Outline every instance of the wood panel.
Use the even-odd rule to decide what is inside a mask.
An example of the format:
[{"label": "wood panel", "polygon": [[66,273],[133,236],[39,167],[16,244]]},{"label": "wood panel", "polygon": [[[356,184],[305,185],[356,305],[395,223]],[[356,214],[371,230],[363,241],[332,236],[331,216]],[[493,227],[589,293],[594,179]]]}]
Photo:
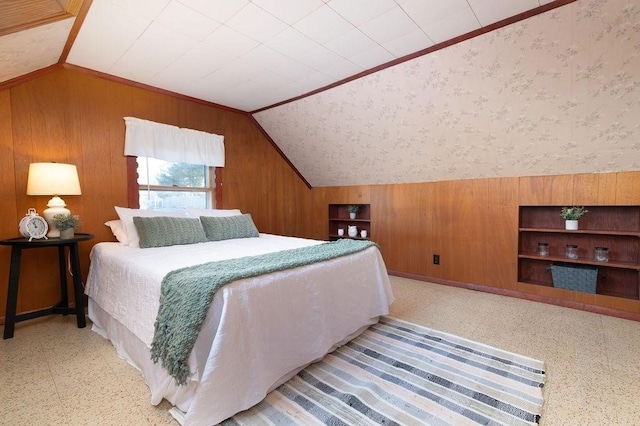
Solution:
[{"label": "wood panel", "polygon": [[[361,186],[321,187],[312,189],[312,206],[314,214],[311,221],[310,237],[326,241],[328,233],[328,204],[371,204],[371,187],[366,185]],[[377,232],[374,227],[375,215],[373,205],[371,211],[371,216],[372,232]],[[373,241],[377,241],[375,237]]]},{"label": "wood panel", "polygon": [[432,185],[425,183],[399,185],[383,185],[373,186],[371,190],[372,232],[371,239],[379,244],[386,264],[389,269],[399,272],[425,274],[429,273],[426,268],[431,251],[430,247],[431,229],[429,199],[427,194]]},{"label": "wood panel", "polygon": [[640,171],[633,172],[616,173],[615,200],[617,205],[640,205]]},{"label": "wood panel", "polygon": [[463,282],[486,282],[486,253],[484,249],[487,238],[487,231],[484,227],[484,217],[488,203],[488,188],[486,180],[474,179],[472,180],[439,182],[435,184],[433,196],[435,203],[435,209],[433,213],[433,232],[434,252],[440,254],[440,265],[432,265],[431,256],[429,264],[437,277],[450,279]]},{"label": "wood panel", "polygon": [[565,205],[573,203],[573,175],[557,175],[553,176],[520,177],[519,181],[519,205]]},{"label": "wood panel", "polygon": [[0,2],[0,36],[53,22],[71,17],[56,0],[4,0]]},{"label": "wood panel", "polygon": [[[2,149],[0,177],[7,185],[2,185],[3,197],[2,217],[7,225],[0,225],[0,238],[17,237],[17,223],[29,207],[35,207],[40,213],[44,210],[49,197],[26,196],[27,173],[29,164],[36,161],[57,161],[77,164],[83,195],[64,197],[72,212],[80,214],[83,225],[79,230],[96,235],[95,240],[80,244],[82,271],[85,279],[89,265],[88,254],[94,243],[115,240],[103,223],[117,217],[113,205],[127,206],[127,158],[123,155],[125,127],[123,117],[131,116],[225,135],[227,165],[224,170],[224,208],[239,208],[252,214],[261,232],[309,236],[314,228],[311,191],[254,125],[246,114],[187,100],[105,79],[86,73],[60,68],[38,78],[12,87],[0,93],[0,145]],[[17,311],[22,312],[50,306],[59,299],[56,250],[26,251],[24,264],[39,266],[23,270]],[[3,248],[0,252],[0,302],[6,297],[6,285],[8,278],[9,251]],[[0,317],[4,316],[5,302],[0,305]]]},{"label": "wood panel", "polygon": [[482,284],[493,287],[515,290],[517,279],[517,256],[513,256],[518,251],[518,188],[519,182],[518,178],[502,178],[500,179],[488,179],[488,190],[487,205],[482,208],[483,227],[485,231],[485,240],[483,248],[486,252],[486,275]]},{"label": "wood panel", "polygon": [[[12,119],[11,106],[10,102],[11,98],[9,90],[0,91],[0,172],[2,176],[2,185],[0,185],[0,219],[0,235],[12,235],[15,231],[18,223],[13,220],[19,216],[19,214],[16,209],[16,204],[10,200],[15,200],[16,196],[16,187],[13,154],[13,144]],[[3,284],[8,280],[9,266],[10,247],[2,246],[0,249],[0,267],[0,284],[0,309],[4,309],[6,305],[7,293],[4,289]],[[26,214],[25,210],[22,215]]]},{"label": "wood panel", "polygon": [[[558,206],[579,201],[593,201],[593,205],[612,204],[612,194],[630,193],[640,179],[637,172],[580,175],[484,179],[392,185],[376,185],[370,187],[371,220],[373,240],[379,243],[388,269],[397,275],[479,289],[492,288],[496,292],[555,303],[565,301],[564,306],[604,308],[603,313],[615,314],[616,310],[639,313],[640,303],[634,300],[597,294],[582,294],[552,287],[548,279],[549,287],[518,282],[518,247],[519,203],[534,205],[548,202]],[[352,187],[314,188],[313,209],[322,216],[321,230],[315,238],[326,238],[327,206],[329,202],[350,203],[356,198]],[[558,208],[552,207],[549,212],[549,220],[557,227],[563,227]],[[629,290],[624,287],[627,280],[621,278],[613,290],[629,295]],[[638,218],[626,217],[616,221],[635,227]],[[433,253],[441,254],[441,265],[432,265]],[[583,226],[588,227],[588,217],[584,217]],[[627,195],[625,201],[629,202],[633,199]]]},{"label": "wood panel", "polygon": [[[77,148],[71,129],[66,126],[70,121],[68,113],[69,94],[64,87],[65,78],[60,73],[50,73],[42,77],[11,89],[13,136],[13,158],[15,167],[16,193],[14,198],[19,217],[32,206],[41,214],[51,196],[26,196],[26,188],[29,164],[33,162],[50,161],[78,164],[80,152]],[[17,308],[18,312],[29,311],[53,305],[59,301],[59,293],[57,252],[54,248],[24,252]],[[72,212],[76,212],[77,202],[80,197],[70,196],[64,198]],[[6,281],[0,283],[0,291],[6,292]],[[16,230],[2,238],[14,237],[18,235]],[[8,257],[0,260],[8,263]],[[17,224],[18,217],[12,221]]]}]

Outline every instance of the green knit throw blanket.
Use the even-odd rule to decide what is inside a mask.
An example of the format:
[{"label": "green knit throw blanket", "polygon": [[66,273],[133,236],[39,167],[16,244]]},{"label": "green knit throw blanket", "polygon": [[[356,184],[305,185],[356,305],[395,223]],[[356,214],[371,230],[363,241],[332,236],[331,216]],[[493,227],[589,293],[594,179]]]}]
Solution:
[{"label": "green knit throw blanket", "polygon": [[162,360],[162,365],[176,381],[180,385],[185,385],[190,373],[188,358],[194,345],[216,291],[224,285],[238,280],[324,261],[364,250],[377,244],[371,242],[346,239],[300,248],[259,255],[212,262],[171,271],[163,279],[161,286],[160,304],[155,324],[155,331],[151,346],[151,357],[154,363]]}]

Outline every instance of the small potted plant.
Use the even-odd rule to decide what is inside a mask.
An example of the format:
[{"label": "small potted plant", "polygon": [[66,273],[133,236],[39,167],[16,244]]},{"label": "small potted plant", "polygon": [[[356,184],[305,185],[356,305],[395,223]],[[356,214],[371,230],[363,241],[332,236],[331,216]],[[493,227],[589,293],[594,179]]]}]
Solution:
[{"label": "small potted plant", "polygon": [[60,232],[60,239],[68,239],[73,238],[75,233],[75,229],[80,225],[80,221],[79,216],[75,215],[67,214],[58,214],[53,217],[53,221],[56,227]]},{"label": "small potted plant", "polygon": [[347,206],[347,210],[349,213],[350,219],[355,219],[356,217],[356,215],[359,211],[360,210],[360,206],[358,205],[349,205]]},{"label": "small potted plant", "polygon": [[588,212],[584,207],[580,206],[566,207],[566,206],[561,208],[561,212],[560,214],[563,219],[565,219],[565,229],[570,230],[578,230],[578,221],[584,214]]}]

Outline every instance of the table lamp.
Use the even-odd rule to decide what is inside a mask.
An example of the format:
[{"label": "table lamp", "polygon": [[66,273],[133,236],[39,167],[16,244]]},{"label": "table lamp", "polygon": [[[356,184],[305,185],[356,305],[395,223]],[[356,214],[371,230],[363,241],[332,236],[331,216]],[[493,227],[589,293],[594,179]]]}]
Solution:
[{"label": "table lamp", "polygon": [[60,214],[70,214],[69,210],[65,208],[66,204],[59,196],[62,195],[81,195],[81,192],[76,165],[58,163],[30,163],[29,170],[27,188],[27,195],[49,195],[53,196],[46,205],[50,208],[44,210],[43,215],[49,226],[49,231],[46,237],[53,238],[60,237],[60,232],[53,221],[54,216]]}]

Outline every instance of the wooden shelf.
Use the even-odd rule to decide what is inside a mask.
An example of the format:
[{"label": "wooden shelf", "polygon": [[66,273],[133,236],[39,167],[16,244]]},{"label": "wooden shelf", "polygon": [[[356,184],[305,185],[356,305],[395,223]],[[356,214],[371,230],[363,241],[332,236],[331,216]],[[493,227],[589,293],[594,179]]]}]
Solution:
[{"label": "wooden shelf", "polygon": [[355,218],[357,219],[343,218],[329,218],[329,221],[338,222],[345,222],[345,221],[357,223],[359,222],[364,223],[370,223],[370,220],[368,219],[363,219]]},{"label": "wooden shelf", "polygon": [[608,267],[628,269],[635,270],[640,272],[640,265],[633,263],[611,262],[604,262],[586,259],[570,259],[565,257],[553,256],[540,256],[536,254],[519,254],[517,257],[527,259],[533,259],[543,261],[569,263],[590,265],[604,267]]},{"label": "wooden shelf", "polygon": [[[360,211],[356,214],[356,218],[351,219],[347,208],[350,204],[329,204],[328,218],[328,240],[335,240],[343,238],[347,238],[359,240],[369,240],[372,238],[371,231],[370,214],[371,210],[369,204],[362,204],[352,203],[360,206]],[[348,236],[348,226],[356,226],[359,234],[355,237]],[[359,233],[363,230],[367,230],[367,238],[362,238]],[[339,228],[344,229],[344,235],[340,236],[337,232]]]},{"label": "wooden shelf", "polygon": [[[640,206],[597,206],[587,207],[588,212],[579,222],[580,230],[564,230],[564,222],[559,214],[561,206],[520,206],[518,265],[518,282],[553,287],[553,279],[549,267],[555,263],[594,266],[598,268],[596,294],[636,300],[640,300]],[[596,247],[607,247],[609,251],[609,262],[602,262],[594,260],[594,251]],[[578,259],[572,259],[565,257],[565,245],[578,245]],[[536,249],[539,241],[549,244],[549,256],[538,256]]]},{"label": "wooden shelf", "polygon": [[334,235],[329,235],[329,239],[331,240],[344,239],[365,240],[370,240],[370,238],[354,237],[350,237],[347,235],[340,236],[336,234]]},{"label": "wooden shelf", "polygon": [[612,235],[629,236],[640,237],[640,232],[630,231],[602,230],[589,230],[585,229],[571,230],[552,228],[519,228],[519,232],[528,232],[551,233],[583,234],[600,235]]}]

